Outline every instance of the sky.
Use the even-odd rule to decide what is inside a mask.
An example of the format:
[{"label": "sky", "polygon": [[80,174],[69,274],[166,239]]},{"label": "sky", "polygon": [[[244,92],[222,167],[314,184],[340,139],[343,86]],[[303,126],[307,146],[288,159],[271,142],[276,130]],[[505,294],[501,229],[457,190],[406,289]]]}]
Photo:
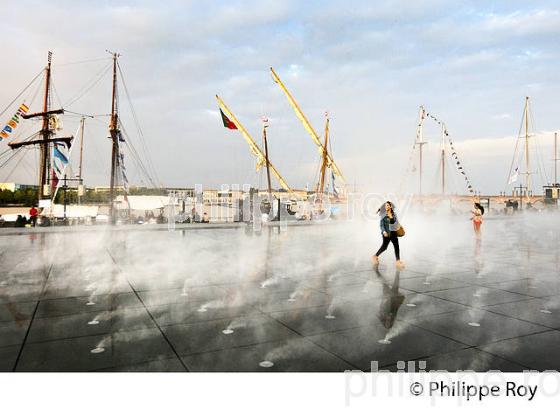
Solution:
[{"label": "sky", "polygon": [[[555,1],[350,1],[75,1],[1,1],[3,13],[2,36],[3,57],[0,66],[0,113],[46,64],[47,51],[53,51],[53,104],[75,113],[104,115],[110,112],[110,73],[103,74],[111,59],[106,50],[120,52],[119,62],[142,134],[137,131],[122,81],[119,90],[120,117],[137,151],[149,157],[159,183],[165,186],[195,186],[218,188],[223,184],[249,184],[264,187],[264,174],[255,170],[255,161],[240,133],[223,128],[214,95],[219,94],[257,142],[261,142],[261,117],[269,117],[268,139],[271,161],[292,187],[314,186],[319,170],[319,153],[278,86],[273,82],[268,69],[273,66],[319,134],[323,135],[325,112],[329,112],[332,152],[348,183],[372,192],[393,192],[403,185],[416,190],[417,166],[409,166],[420,104],[445,123],[463,166],[476,191],[491,194],[512,189],[507,183],[522,116],[525,95],[530,97],[533,122],[531,126],[532,169],[535,186],[552,180],[552,137],[558,127],[560,5]],[[107,116],[86,120],[84,175],[87,185],[108,185],[111,147],[107,138]],[[440,128],[433,122],[426,122],[425,191],[438,191]],[[16,165],[0,168],[0,180],[33,183],[36,179],[36,152],[31,151]],[[465,193],[465,183],[448,160],[448,192]],[[128,154],[127,171],[132,184],[148,183]],[[76,135],[79,117],[71,114],[62,118],[65,133]],[[11,139],[18,140],[28,135],[37,124],[22,125]],[[0,119],[6,122],[21,102],[18,98]],[[34,85],[24,96],[30,102],[36,89]],[[37,97],[33,106],[40,111]]]}]

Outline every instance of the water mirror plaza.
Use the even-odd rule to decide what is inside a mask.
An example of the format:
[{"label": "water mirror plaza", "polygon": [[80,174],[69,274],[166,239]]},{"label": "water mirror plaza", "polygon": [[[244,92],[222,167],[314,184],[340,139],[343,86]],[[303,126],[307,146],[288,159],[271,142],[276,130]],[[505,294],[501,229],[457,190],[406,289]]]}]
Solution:
[{"label": "water mirror plaza", "polygon": [[197,228],[191,225],[168,232],[165,226],[121,227],[62,227],[1,230],[0,239],[0,371],[227,371],[287,371],[338,372],[354,369],[369,371],[374,361],[380,369],[397,370],[400,361],[426,361],[426,370],[498,370],[505,371],[560,369],[560,280],[560,227],[556,215],[545,211],[511,216],[496,215],[486,217],[481,242],[477,242],[467,216],[406,214],[407,235],[401,241],[401,252],[407,268],[396,271],[392,249],[382,255],[378,270],[369,261],[380,241],[376,221],[333,222],[265,227],[258,233],[243,224],[214,225]]}]

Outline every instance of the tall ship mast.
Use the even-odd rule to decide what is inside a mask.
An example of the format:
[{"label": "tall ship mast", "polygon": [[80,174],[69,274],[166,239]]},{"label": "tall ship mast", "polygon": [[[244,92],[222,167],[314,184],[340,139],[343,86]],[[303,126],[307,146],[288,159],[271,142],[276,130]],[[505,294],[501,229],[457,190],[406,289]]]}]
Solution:
[{"label": "tall ship mast", "polygon": [[[329,154],[328,150],[329,144],[329,126],[330,120],[328,112],[326,112],[325,116],[324,143],[322,147],[322,153],[320,165],[320,169],[319,176],[316,187],[316,205],[318,205],[318,211],[322,212],[324,209],[325,196],[328,200],[329,193],[325,191],[325,183],[327,175],[327,169],[329,168],[328,161]],[[332,185],[333,195],[338,198],[336,188],[334,185],[334,175],[332,181],[333,187]],[[331,172],[335,173],[334,172],[331,168]]]},{"label": "tall ship mast", "polygon": [[329,118],[328,113],[326,113],[325,130],[325,137],[323,147],[323,151],[321,159],[320,177],[317,186],[317,195],[321,197],[321,201],[324,193],[325,183],[326,171],[328,164],[328,149],[329,127]]},{"label": "tall ship mast", "polygon": [[530,167],[529,144],[529,99],[528,95],[525,99],[524,115],[525,129],[525,165],[526,173],[525,171],[526,181],[526,192],[527,198],[532,189],[532,184]]},{"label": "tall ship mast", "polygon": [[422,104],[419,111],[418,122],[416,130],[416,135],[410,156],[408,166],[401,182],[399,191],[403,192],[405,180],[411,172],[415,172],[416,168],[416,150],[418,150],[418,185],[417,190],[420,196],[424,194],[424,183],[423,179],[424,165],[424,145],[428,143],[424,138],[424,127],[427,120],[431,120],[438,126],[440,135],[440,144],[438,153],[439,171],[438,169],[439,187],[439,192],[442,197],[446,196],[448,192],[448,160],[453,163],[457,172],[464,183],[466,191],[472,195],[476,194],[470,179],[461,160],[444,121],[441,120],[431,113],[428,112]]},{"label": "tall ship mast", "polygon": [[[26,153],[33,151],[24,148],[37,148],[39,152],[37,172],[37,198],[39,207],[47,209],[43,216],[56,217],[55,200],[59,200],[57,193],[63,190],[64,208],[64,219],[66,219],[66,206],[68,202],[68,182],[78,182],[77,193],[77,203],[82,204],[80,197],[86,194],[83,184],[84,162],[84,137],[85,119],[109,116],[109,139],[111,143],[111,165],[108,198],[109,218],[111,222],[116,222],[119,201],[121,209],[128,208],[128,181],[124,164],[124,150],[129,151],[139,177],[153,187],[157,187],[155,169],[150,161],[149,152],[143,138],[143,134],[127,88],[121,67],[118,60],[120,54],[111,52],[111,59],[93,59],[65,64],[87,63],[104,61],[104,68],[91,77],[79,91],[66,101],[64,108],[52,108],[52,100],[60,101],[59,93],[54,93],[52,62],[54,56],[49,52],[46,67],[31,80],[0,114],[4,113],[21,98],[23,101],[16,112],[0,130],[0,141],[7,141],[8,148],[0,152],[0,170],[12,164],[11,176],[14,171],[24,169],[20,164]],[[101,113],[94,115],[71,111],[65,106],[71,106],[83,97],[110,72],[112,73],[111,84],[111,107],[110,114]],[[128,101],[142,152],[137,149],[122,126],[119,110],[119,87],[120,83]],[[62,133],[62,124],[58,115],[65,115],[65,118],[79,117],[79,124],[76,133],[80,137],[79,152],[79,161],[76,174],[72,172],[71,156],[74,136]],[[40,129],[34,133],[28,132],[27,127],[35,125],[33,120],[40,120]],[[38,113],[29,111],[40,95],[41,107]],[[84,202],[99,204],[107,200],[94,196],[91,201],[86,198]],[[124,193],[124,201],[116,197],[120,191]]]},{"label": "tall ship mast", "polygon": [[267,189],[269,202],[271,203],[272,199],[272,187],[271,183],[270,164],[268,146],[267,129],[269,125],[268,122],[268,118],[262,118],[262,125],[263,143],[265,155],[266,168],[267,182]]},{"label": "tall ship mast", "polygon": [[[524,107],[522,115],[522,123],[518,135],[508,176],[507,185],[513,185],[513,196],[529,198],[534,194],[535,181],[532,175],[539,174],[542,182],[550,182],[547,177],[546,168],[539,154],[538,138],[534,138],[534,143],[530,142],[536,135],[532,129],[533,123],[531,121],[532,117],[530,97],[526,96],[524,103]],[[520,175],[524,175],[524,180],[525,184],[514,185],[518,180]],[[546,194],[546,187],[543,183],[544,188]],[[519,147],[521,142],[523,147]]]},{"label": "tall ship mast", "polygon": [[111,162],[110,185],[109,195],[110,209],[110,221],[114,224],[116,219],[114,203],[115,199],[115,190],[117,183],[117,168],[119,164],[119,142],[120,134],[118,114],[117,95],[117,61],[119,54],[115,52],[112,53],[113,63],[112,92],[110,121],[109,128],[111,143]]},{"label": "tall ship mast", "polygon": [[42,118],[42,126],[39,132],[40,138],[25,140],[22,142],[12,142],[8,144],[14,150],[25,146],[38,145],[40,150],[38,185],[38,200],[49,199],[51,192],[50,186],[52,169],[51,166],[51,154],[52,144],[58,142],[70,145],[74,137],[55,137],[56,123],[55,116],[59,114],[64,114],[63,108],[52,110],[50,109],[51,95],[50,97],[51,81],[51,74],[52,54],[49,50],[48,55],[47,65],[44,70],[45,80],[45,84],[43,100],[43,108],[42,112],[21,115],[22,119]]},{"label": "tall ship mast", "polygon": [[418,191],[419,195],[422,195],[423,170],[423,151],[424,145],[428,143],[424,141],[423,132],[423,127],[424,121],[426,117],[426,112],[423,106],[420,106],[419,115],[416,138],[414,147],[418,146],[419,160]]}]

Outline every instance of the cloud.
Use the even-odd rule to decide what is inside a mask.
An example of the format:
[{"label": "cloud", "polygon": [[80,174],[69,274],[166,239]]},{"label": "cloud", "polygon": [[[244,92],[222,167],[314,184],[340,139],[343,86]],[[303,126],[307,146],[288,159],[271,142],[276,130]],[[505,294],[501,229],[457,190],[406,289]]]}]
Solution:
[{"label": "cloud", "polygon": [[502,113],[500,114],[496,114],[492,116],[493,119],[500,120],[507,120],[511,119],[511,115],[508,113]]},{"label": "cloud", "polygon": [[526,36],[527,35],[556,35],[560,34],[560,10],[541,9],[528,12],[519,10],[505,15],[493,14],[487,15],[480,25],[483,30],[488,33],[495,34],[508,33],[508,35]]},{"label": "cloud", "polygon": [[[3,49],[8,59],[0,68],[0,106],[7,104],[44,65],[47,49],[55,51],[54,83],[64,104],[110,61],[64,66],[63,63],[107,57],[105,49],[122,52],[120,63],[144,133],[146,145],[163,184],[177,186],[199,183],[212,187],[225,183],[258,183],[260,177],[254,172],[254,160],[240,134],[224,129],[218,117],[214,94],[220,94],[257,141],[260,137],[260,117],[265,114],[271,119],[270,146],[275,165],[290,184],[299,187],[315,182],[318,152],[281,91],[271,80],[267,67],[274,66],[319,134],[323,132],[325,111],[330,111],[333,150],[342,169],[350,181],[385,185],[387,171],[398,180],[406,166],[387,159],[394,157],[405,163],[415,134],[418,106],[423,104],[443,119],[458,142],[469,139],[481,144],[479,150],[465,146],[467,157],[488,175],[482,178],[490,191],[503,183],[495,170],[504,167],[501,159],[491,158],[489,152],[497,153],[484,139],[510,135],[518,129],[524,95],[532,96],[537,124],[542,130],[558,128],[555,101],[560,89],[557,76],[559,6],[550,0],[533,3],[497,1],[491,4],[453,3],[436,0],[416,3],[396,1],[307,2],[249,1],[214,2],[178,1],[119,1],[79,2],[67,0],[54,2],[22,1],[12,4],[3,22]],[[85,175],[87,184],[107,184],[109,161],[106,117],[88,123],[90,138],[86,144]],[[87,95],[67,108],[76,112],[107,113],[110,107],[110,78],[106,75]],[[136,133],[124,89],[120,93],[122,119],[129,133]],[[15,170],[11,177],[33,182],[34,170]],[[78,126],[76,117],[64,120],[71,132]],[[437,129],[427,129],[427,138],[437,139]]]}]

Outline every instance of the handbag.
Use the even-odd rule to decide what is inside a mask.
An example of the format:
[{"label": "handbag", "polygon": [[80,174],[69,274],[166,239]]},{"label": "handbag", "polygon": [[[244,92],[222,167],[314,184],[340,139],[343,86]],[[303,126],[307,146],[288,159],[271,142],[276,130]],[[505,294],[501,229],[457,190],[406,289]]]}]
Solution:
[{"label": "handbag", "polygon": [[403,225],[399,225],[399,227],[396,232],[398,238],[399,237],[403,237],[405,235],[405,231],[403,227],[401,226]]}]

